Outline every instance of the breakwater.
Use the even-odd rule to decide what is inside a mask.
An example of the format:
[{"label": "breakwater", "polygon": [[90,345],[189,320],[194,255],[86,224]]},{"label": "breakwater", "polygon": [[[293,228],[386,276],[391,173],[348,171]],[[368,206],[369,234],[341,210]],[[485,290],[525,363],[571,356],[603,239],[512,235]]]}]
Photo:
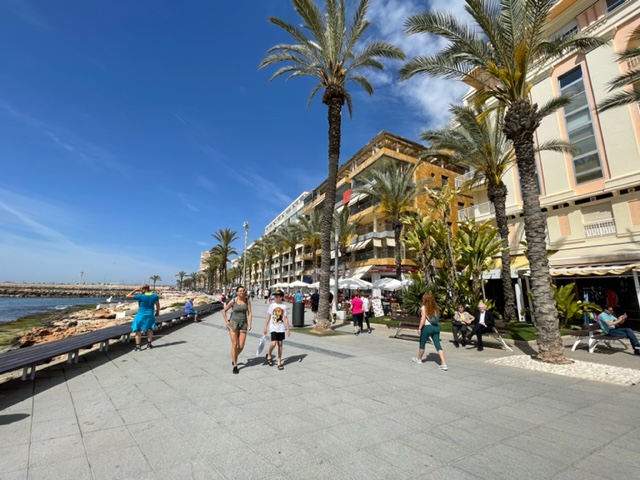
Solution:
[{"label": "breakwater", "polygon": [[8,283],[0,283],[0,296],[16,297],[108,297],[112,296],[119,297],[124,296],[134,288],[134,285],[100,285],[92,284],[88,285],[82,284],[30,284]]}]

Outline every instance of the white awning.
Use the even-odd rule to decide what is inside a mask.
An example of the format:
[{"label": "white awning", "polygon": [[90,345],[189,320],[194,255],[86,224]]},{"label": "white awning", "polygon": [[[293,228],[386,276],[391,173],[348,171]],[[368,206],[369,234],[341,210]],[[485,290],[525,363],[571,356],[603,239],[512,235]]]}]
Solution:
[{"label": "white awning", "polygon": [[557,251],[549,256],[549,260],[551,268],[562,268],[611,265],[623,265],[635,263],[640,263],[640,248],[635,244],[626,244],[622,245],[612,245],[592,247],[574,248],[569,248]]},{"label": "white awning", "polygon": [[386,238],[386,243],[388,247],[394,247],[396,246],[395,239],[393,238]]},{"label": "white awning", "polygon": [[[589,266],[583,266],[550,268],[550,274],[553,276],[581,276],[604,275],[610,274],[619,275],[634,269],[640,269],[640,263],[633,263],[625,265],[611,265]],[[521,275],[530,276],[530,268],[518,269],[518,271]]]},{"label": "white awning", "polygon": [[373,267],[372,265],[368,265],[368,266],[359,267],[350,270],[350,277],[359,279],[370,271]]},{"label": "white awning", "polygon": [[356,203],[367,196],[367,194],[362,193],[354,196],[350,199],[347,205],[350,206],[354,205]]}]

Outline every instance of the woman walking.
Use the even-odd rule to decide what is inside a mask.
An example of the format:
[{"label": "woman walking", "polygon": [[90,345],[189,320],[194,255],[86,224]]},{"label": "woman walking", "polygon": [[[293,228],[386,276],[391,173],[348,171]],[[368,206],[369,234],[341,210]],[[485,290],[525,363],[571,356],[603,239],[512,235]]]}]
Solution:
[{"label": "woman walking", "polygon": [[421,317],[419,327],[420,335],[419,348],[417,357],[412,358],[413,363],[422,364],[422,358],[427,340],[431,338],[434,346],[438,352],[441,362],[439,366],[441,370],[448,370],[445,359],[444,353],[440,341],[440,328],[438,325],[439,319],[438,315],[439,311],[432,293],[425,293],[422,298]]},{"label": "woman walking", "polygon": [[268,311],[264,328],[263,334],[266,335],[268,330],[270,331],[271,341],[266,359],[269,366],[273,366],[272,353],[277,344],[278,349],[277,364],[279,370],[283,370],[284,366],[282,362],[283,342],[285,335],[290,337],[290,333],[288,321],[287,306],[283,303],[284,293],[282,290],[277,290],[274,294],[275,300],[270,305]]},{"label": "woman walking", "polygon": [[148,284],[134,289],[125,296],[128,298],[132,298],[138,301],[138,309],[131,323],[131,331],[135,333],[135,346],[134,351],[141,351],[141,339],[143,330],[147,332],[147,348],[152,350],[153,330],[155,326],[155,318],[159,313],[160,308],[159,297],[156,292],[151,292]]},{"label": "woman walking", "polygon": [[[238,357],[244,347],[246,339],[247,331],[251,330],[252,318],[251,304],[246,294],[246,289],[242,286],[237,286],[234,298],[227,303],[222,312],[223,317],[230,336],[231,344],[231,357],[233,368],[233,373],[238,375],[239,371],[237,365]],[[231,316],[227,318],[227,312],[230,308],[232,311]]]},{"label": "woman walking", "polygon": [[363,324],[363,302],[359,291],[356,291],[350,302],[351,306],[351,311],[354,328],[354,335],[358,335],[361,333]]}]

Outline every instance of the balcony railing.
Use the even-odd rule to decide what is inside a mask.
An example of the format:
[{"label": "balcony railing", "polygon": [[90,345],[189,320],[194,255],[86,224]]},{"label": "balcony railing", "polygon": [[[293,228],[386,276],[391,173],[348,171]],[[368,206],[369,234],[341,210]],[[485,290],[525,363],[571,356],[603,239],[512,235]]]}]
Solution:
[{"label": "balcony railing", "polygon": [[485,202],[480,204],[469,207],[458,211],[458,221],[470,220],[480,216],[495,214],[494,204],[490,202]]},{"label": "balcony railing", "polygon": [[609,219],[599,221],[587,223],[584,225],[586,237],[594,237],[608,235],[617,233],[615,222],[613,218]]},{"label": "balcony railing", "polygon": [[459,176],[454,179],[454,183],[456,188],[460,188],[468,182],[472,180],[476,175],[476,171],[477,170],[473,169],[472,170],[464,174]]}]

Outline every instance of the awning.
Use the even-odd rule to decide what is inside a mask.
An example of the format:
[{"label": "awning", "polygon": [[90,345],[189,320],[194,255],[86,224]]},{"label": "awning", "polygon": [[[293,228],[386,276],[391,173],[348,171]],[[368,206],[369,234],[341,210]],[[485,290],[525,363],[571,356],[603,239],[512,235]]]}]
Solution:
[{"label": "awning", "polygon": [[348,206],[351,206],[358,202],[360,200],[366,197],[367,195],[368,194],[362,193],[351,197],[351,198],[348,203]]},{"label": "awning", "polygon": [[395,239],[393,238],[386,238],[386,243],[388,247],[395,247]]},{"label": "awning", "polygon": [[594,247],[574,248],[569,248],[557,251],[549,256],[550,266],[554,268],[577,267],[585,267],[590,266],[597,267],[610,265],[613,266],[620,266],[631,264],[640,263],[640,247],[629,244],[623,245],[611,245]]},{"label": "awning", "polygon": [[371,244],[372,239],[368,239],[363,241],[362,241],[352,245],[349,251],[356,251],[364,249],[370,242]]},{"label": "awning", "polygon": [[373,241],[374,248],[375,247],[382,247],[382,240],[378,238],[374,238]]},{"label": "awning", "polygon": [[[640,263],[631,263],[624,265],[611,265],[589,266],[559,267],[555,268],[551,266],[550,271],[551,276],[583,276],[604,275],[611,274],[616,276],[635,269],[640,269]],[[518,269],[520,275],[530,276],[530,268]]]},{"label": "awning", "polygon": [[368,265],[368,266],[359,267],[350,270],[350,277],[359,279],[370,271],[373,267],[372,265]]}]

